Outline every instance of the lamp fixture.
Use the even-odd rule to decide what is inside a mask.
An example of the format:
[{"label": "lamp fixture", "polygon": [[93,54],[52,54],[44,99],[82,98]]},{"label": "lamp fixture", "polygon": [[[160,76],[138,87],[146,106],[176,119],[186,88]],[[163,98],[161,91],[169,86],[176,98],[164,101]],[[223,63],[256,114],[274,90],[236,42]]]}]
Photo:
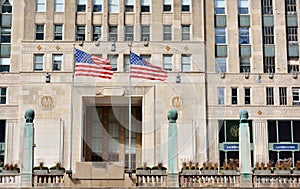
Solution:
[{"label": "lamp fixture", "polygon": [[221,80],[222,79],[226,78],[225,77],[225,72],[221,72],[223,71],[219,72]]},{"label": "lamp fixture", "polygon": [[181,77],[179,73],[180,72],[177,72],[176,77],[176,83],[181,83]]},{"label": "lamp fixture", "polygon": [[94,44],[95,46],[99,46],[100,44],[100,38],[96,37],[94,37]]},{"label": "lamp fixture", "polygon": [[110,41],[112,42],[111,45],[111,49],[109,50],[113,51],[116,51],[116,38],[114,37],[110,37]]},{"label": "lamp fixture", "polygon": [[262,82],[261,81],[261,76],[259,72],[258,75],[256,77],[255,81],[258,83]]},{"label": "lamp fixture", "polygon": [[148,37],[143,37],[143,44],[146,48],[149,44],[149,42]]},{"label": "lamp fixture", "polygon": [[245,75],[245,79],[248,79],[249,77],[249,70],[247,69],[248,70],[243,69]]},{"label": "lamp fixture", "polygon": [[50,83],[51,81],[51,75],[47,72],[45,76],[46,77],[45,80],[46,83]]},{"label": "lamp fixture", "polygon": [[298,75],[298,71],[293,71],[292,73],[292,77],[295,79],[297,79]]},{"label": "lamp fixture", "polygon": [[274,76],[273,69],[271,70],[272,71],[268,70],[268,75],[270,79],[273,79]]}]

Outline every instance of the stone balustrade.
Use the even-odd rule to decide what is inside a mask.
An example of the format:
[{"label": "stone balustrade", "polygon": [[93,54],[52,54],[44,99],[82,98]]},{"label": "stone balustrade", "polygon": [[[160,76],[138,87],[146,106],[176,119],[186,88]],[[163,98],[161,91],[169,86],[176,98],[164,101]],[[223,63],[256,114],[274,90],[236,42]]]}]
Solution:
[{"label": "stone balustrade", "polygon": [[1,172],[0,175],[0,187],[9,186],[19,186],[20,182],[20,176],[18,172]]},{"label": "stone balustrade", "polygon": [[34,186],[63,186],[64,180],[64,172],[59,170],[51,170],[49,173],[48,170],[35,170],[34,173],[34,178],[33,180]]},{"label": "stone balustrade", "polygon": [[167,186],[166,184],[167,178],[167,174],[165,170],[137,170],[136,175],[136,186]]}]

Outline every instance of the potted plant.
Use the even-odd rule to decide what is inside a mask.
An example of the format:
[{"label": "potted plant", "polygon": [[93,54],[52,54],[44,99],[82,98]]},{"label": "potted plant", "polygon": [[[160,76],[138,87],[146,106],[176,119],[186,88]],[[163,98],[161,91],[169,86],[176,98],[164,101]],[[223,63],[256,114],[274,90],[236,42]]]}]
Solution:
[{"label": "potted plant", "polygon": [[272,161],[270,161],[266,164],[268,165],[266,167],[265,165],[262,161],[259,165],[259,162],[257,162],[254,168],[254,174],[258,175],[262,175],[271,174],[272,168],[272,163],[273,165]]},{"label": "potted plant", "polygon": [[163,166],[163,164],[162,163],[158,163],[158,165],[153,167],[152,166],[151,172],[152,174],[157,175],[165,175],[166,173],[167,168]]},{"label": "potted plant", "polygon": [[50,173],[56,175],[63,175],[65,171],[65,168],[61,166],[61,163],[59,162],[57,163],[56,164],[56,165],[50,168]]},{"label": "potted plant", "polygon": [[295,174],[299,175],[300,173],[300,160],[297,160],[296,163],[295,168],[293,170],[293,174]]},{"label": "potted plant", "polygon": [[291,170],[291,158],[287,158],[289,159],[280,160],[279,159],[275,165],[275,168],[274,173],[277,174],[290,174]]},{"label": "potted plant", "polygon": [[3,168],[2,173],[17,174],[20,172],[20,169],[17,163],[14,164],[12,163],[10,164],[5,164]]},{"label": "potted plant", "polygon": [[41,162],[38,164],[40,165],[33,168],[35,176],[36,175],[43,175],[48,174],[48,169],[49,171],[48,167],[44,166],[44,164],[45,163]]},{"label": "potted plant", "polygon": [[217,174],[217,166],[215,166],[215,163],[213,166],[212,162],[203,162],[202,167],[201,169],[200,167],[201,173],[201,174],[208,175],[213,175]]},{"label": "potted plant", "polygon": [[147,166],[147,163],[145,162],[142,167],[138,167],[136,170],[136,174],[139,175],[146,175],[151,173],[151,168]]},{"label": "potted plant", "polygon": [[190,161],[189,164],[189,166],[186,166],[186,162],[183,163],[182,172],[183,175],[195,175],[199,174],[199,164],[197,163],[196,162],[194,166],[192,161]]},{"label": "potted plant", "polygon": [[239,161],[238,159],[234,160],[235,159],[230,159],[228,165],[227,163],[227,168],[222,170],[222,174],[233,175],[238,174]]}]

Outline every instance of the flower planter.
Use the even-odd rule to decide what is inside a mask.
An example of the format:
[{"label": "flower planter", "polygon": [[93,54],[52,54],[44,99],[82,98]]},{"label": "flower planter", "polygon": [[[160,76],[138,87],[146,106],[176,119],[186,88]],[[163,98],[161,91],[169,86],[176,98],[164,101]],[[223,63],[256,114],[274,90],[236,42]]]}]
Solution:
[{"label": "flower planter", "polygon": [[300,175],[300,170],[293,170],[293,174]]},{"label": "flower planter", "polygon": [[47,175],[48,174],[48,170],[34,170],[34,175]]},{"label": "flower planter", "polygon": [[274,174],[283,174],[283,175],[287,174],[291,174],[291,171],[289,170],[274,170]]},{"label": "flower planter", "polygon": [[2,173],[7,174],[17,174],[20,172],[17,170],[2,170]]},{"label": "flower planter", "polygon": [[50,170],[49,174],[52,175],[63,175],[65,171],[62,169],[63,170],[56,169],[52,169],[54,170]]},{"label": "flower planter", "polygon": [[271,170],[254,170],[254,174],[259,175],[267,175],[271,174]]},{"label": "flower planter", "polygon": [[238,170],[222,170],[222,172],[221,173],[225,175],[234,175],[238,174]]},{"label": "flower planter", "polygon": [[199,170],[182,170],[181,175],[199,175],[200,174]]},{"label": "flower planter", "polygon": [[204,175],[217,175],[218,174],[217,170],[201,170],[201,174]]},{"label": "flower planter", "polygon": [[151,174],[154,175],[165,175],[166,174],[166,170],[151,170]]},{"label": "flower planter", "polygon": [[136,170],[136,175],[150,175],[151,174],[151,170]]}]

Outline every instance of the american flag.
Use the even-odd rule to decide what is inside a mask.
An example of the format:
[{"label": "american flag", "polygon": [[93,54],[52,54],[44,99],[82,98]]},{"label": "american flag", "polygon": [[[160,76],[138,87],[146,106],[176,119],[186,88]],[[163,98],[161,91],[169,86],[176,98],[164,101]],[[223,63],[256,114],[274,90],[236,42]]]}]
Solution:
[{"label": "american flag", "polygon": [[95,56],[75,48],[75,56],[76,60],[75,69],[75,76],[85,76],[98,77],[102,78],[111,79],[113,75],[112,67],[110,64],[110,60],[108,59],[102,58],[98,56]]},{"label": "american flag", "polygon": [[167,71],[166,71],[162,68],[161,67],[152,65],[151,63],[139,56],[132,52],[130,52],[130,76],[133,78],[139,78],[153,80],[158,80],[162,81],[166,80],[167,76]]}]

